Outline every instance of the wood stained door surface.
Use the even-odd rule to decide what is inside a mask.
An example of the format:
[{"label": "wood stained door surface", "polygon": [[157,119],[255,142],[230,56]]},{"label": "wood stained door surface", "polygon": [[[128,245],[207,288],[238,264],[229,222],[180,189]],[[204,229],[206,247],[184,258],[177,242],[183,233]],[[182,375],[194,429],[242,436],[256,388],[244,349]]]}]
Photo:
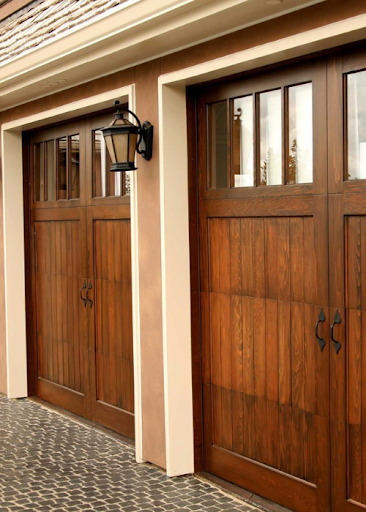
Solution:
[{"label": "wood stained door surface", "polygon": [[[364,111],[366,88],[366,52],[362,49],[298,65],[200,89],[197,95],[198,141],[200,276],[204,451],[204,469],[296,511],[357,511],[366,509],[366,309],[366,163],[364,159],[366,115]],[[312,83],[313,181],[296,182],[291,172],[304,156],[289,135],[295,121],[289,105],[294,86]],[[260,109],[269,91],[281,91],[281,138],[282,175],[276,185],[268,184],[268,170],[278,156],[268,153],[267,164],[263,164],[261,139],[269,136],[265,125],[279,115],[272,109],[266,117]],[[240,164],[250,161],[246,147],[250,130],[253,138],[254,179],[248,187],[248,176],[236,176]],[[252,96],[252,121],[244,120]],[[240,146],[236,136],[238,118],[242,122]]]},{"label": "wood stained door surface", "polygon": [[[366,55],[364,48],[357,51],[343,53],[329,59],[328,70],[329,152],[329,247],[332,263],[330,267],[330,321],[334,321],[338,311],[340,323],[334,326],[334,348],[340,348],[338,353],[331,347],[331,428],[332,450],[331,464],[332,472],[332,511],[337,512],[354,512],[366,509],[366,311],[365,295],[366,291],[366,201],[366,187],[362,149],[364,140],[363,123],[365,118],[364,95],[366,79]],[[355,151],[359,153],[355,158]]]},{"label": "wood stained door surface", "polygon": [[131,438],[134,434],[131,272],[129,196],[125,194],[125,176],[109,174],[107,161],[100,147],[100,134],[97,129],[109,123],[109,115],[38,131],[28,135],[28,151],[30,166],[30,248],[31,258],[27,273],[32,292],[32,305],[28,304],[28,309],[33,311],[31,327],[28,331],[33,338],[33,366],[34,391],[37,396],[101,424]]}]

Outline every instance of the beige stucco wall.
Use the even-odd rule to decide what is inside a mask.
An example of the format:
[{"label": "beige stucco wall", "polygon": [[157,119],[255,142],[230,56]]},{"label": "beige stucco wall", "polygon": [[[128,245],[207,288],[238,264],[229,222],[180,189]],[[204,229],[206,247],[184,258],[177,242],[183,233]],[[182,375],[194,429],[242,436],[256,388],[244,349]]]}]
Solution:
[{"label": "beige stucco wall", "polygon": [[[164,386],[162,331],[162,287],[161,264],[159,166],[158,144],[159,140],[158,111],[158,77],[163,74],[220,57],[330,23],[366,12],[366,3],[355,0],[329,0],[325,3],[264,23],[261,27],[255,26],[162,58],[146,64],[74,88],[10,110],[0,113],[0,124],[22,117],[53,108],[59,105],[134,83],[136,84],[136,103],[137,115],[143,120],[148,119],[154,126],[154,157],[149,163],[139,159],[138,184],[139,250],[141,340],[143,457],[165,468]],[[4,304],[3,293],[0,293],[0,391],[6,392]],[[0,227],[0,291],[3,287],[2,230]]]}]

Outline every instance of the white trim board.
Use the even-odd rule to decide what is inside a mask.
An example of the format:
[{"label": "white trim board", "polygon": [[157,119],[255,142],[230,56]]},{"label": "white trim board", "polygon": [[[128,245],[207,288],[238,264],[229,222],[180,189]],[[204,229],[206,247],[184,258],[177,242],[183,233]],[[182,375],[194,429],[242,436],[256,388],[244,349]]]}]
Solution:
[{"label": "white trim board", "polygon": [[163,349],[164,365],[164,386],[167,472],[168,476],[175,476],[194,472],[194,440],[193,431],[191,334],[190,327],[191,318],[189,261],[188,204],[188,176],[186,110],[186,86],[230,75],[262,66],[330,48],[366,37],[366,14],[358,16],[227,56],[160,76],[159,81],[159,119],[160,189],[162,276]]},{"label": "white trim board", "polygon": [[[126,102],[135,110],[135,85],[127,86],[63,105],[59,107],[3,124],[1,130],[2,152],[4,248],[5,299],[7,378],[7,393],[10,398],[18,398],[27,396],[27,372],[25,278],[23,184],[22,139],[22,131],[100,110],[110,106],[115,99]],[[135,409],[135,438],[136,460],[142,462],[141,362],[140,337],[139,288],[138,253],[137,180],[136,173],[131,173],[131,248],[132,270],[133,334]]]}]

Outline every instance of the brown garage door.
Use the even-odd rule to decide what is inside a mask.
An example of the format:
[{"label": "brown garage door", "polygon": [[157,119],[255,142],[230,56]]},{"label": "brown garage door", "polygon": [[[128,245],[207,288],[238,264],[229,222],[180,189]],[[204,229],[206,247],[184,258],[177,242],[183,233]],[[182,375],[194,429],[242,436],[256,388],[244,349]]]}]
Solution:
[{"label": "brown garage door", "polygon": [[130,437],[134,437],[131,272],[130,238],[129,179],[120,173],[110,173],[108,159],[99,129],[108,123],[110,116],[74,122],[28,134],[27,143],[29,160],[30,206],[30,247],[31,259],[27,273],[32,292],[28,294],[28,310],[33,310],[29,340],[33,348],[34,391],[37,396],[102,424]]},{"label": "brown garage door", "polygon": [[201,310],[203,377],[204,456],[206,470],[297,511],[364,511],[366,503],[366,344],[364,315],[366,263],[366,71],[365,50],[286,68],[200,89],[197,100],[198,122]]}]

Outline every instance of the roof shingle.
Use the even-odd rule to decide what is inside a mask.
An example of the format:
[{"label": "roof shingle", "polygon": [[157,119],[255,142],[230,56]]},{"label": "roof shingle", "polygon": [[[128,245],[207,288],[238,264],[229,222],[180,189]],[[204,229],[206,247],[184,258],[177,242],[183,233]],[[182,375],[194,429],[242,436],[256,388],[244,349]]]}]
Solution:
[{"label": "roof shingle", "polygon": [[8,22],[5,19],[0,28],[0,66],[14,58],[19,57],[42,44],[48,42],[60,35],[66,35],[67,31],[85,23],[102,14],[119,6],[121,2],[118,0],[45,0],[40,3],[36,2],[35,5],[30,4],[29,8],[25,13],[23,9],[18,17],[11,17]]}]

